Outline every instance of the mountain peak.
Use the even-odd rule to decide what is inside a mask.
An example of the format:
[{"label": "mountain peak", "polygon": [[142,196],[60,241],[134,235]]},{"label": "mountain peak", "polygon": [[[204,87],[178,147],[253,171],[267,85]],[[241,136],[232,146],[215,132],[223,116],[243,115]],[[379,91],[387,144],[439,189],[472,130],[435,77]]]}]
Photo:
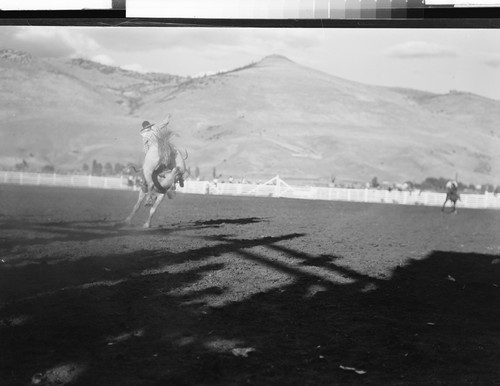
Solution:
[{"label": "mountain peak", "polygon": [[257,64],[263,65],[262,64],[266,65],[275,64],[293,64],[294,62],[285,56],[277,54],[273,54],[265,57]]},{"label": "mountain peak", "polygon": [[294,62],[287,57],[283,55],[277,54],[272,54],[263,58],[264,61],[264,59],[279,60],[284,60],[290,62]]}]

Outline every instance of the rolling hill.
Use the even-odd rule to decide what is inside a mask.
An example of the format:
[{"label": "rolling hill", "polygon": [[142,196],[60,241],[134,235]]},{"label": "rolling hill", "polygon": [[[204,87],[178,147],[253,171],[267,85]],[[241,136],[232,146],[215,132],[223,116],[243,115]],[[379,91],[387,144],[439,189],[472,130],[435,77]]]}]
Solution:
[{"label": "rolling hill", "polygon": [[457,172],[462,182],[500,184],[500,126],[500,102],[472,94],[455,91],[442,95],[416,90],[368,85],[340,78],[303,66],[279,55],[273,55],[235,70],[198,78],[185,78],[164,74],[141,74],[80,59],[66,60],[37,58],[23,52],[4,50],[0,52],[0,103],[5,107],[0,113],[0,166],[9,167],[23,159],[31,166],[52,164],[61,169],[75,169],[96,159],[100,162],[138,162],[142,156],[141,140],[138,133],[142,120],[160,122],[170,113],[172,117],[170,126],[179,134],[175,141],[190,152],[189,164],[200,168],[202,175],[210,178],[214,167],[223,175],[262,179],[278,174],[286,179],[315,179],[328,183],[332,175],[341,180],[370,181],[375,175],[379,180],[420,182],[427,177],[453,177]]}]

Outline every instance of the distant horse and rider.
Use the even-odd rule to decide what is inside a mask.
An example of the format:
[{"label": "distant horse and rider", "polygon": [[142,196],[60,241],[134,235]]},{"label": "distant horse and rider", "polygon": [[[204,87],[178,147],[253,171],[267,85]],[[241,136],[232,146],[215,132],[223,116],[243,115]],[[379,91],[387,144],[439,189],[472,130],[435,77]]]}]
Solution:
[{"label": "distant horse and rider", "polygon": [[457,200],[460,200],[460,196],[458,192],[458,182],[455,180],[449,180],[446,185],[446,198],[440,211],[444,211],[446,203],[449,201],[451,202],[453,206],[452,209],[452,213],[458,214],[458,210],[456,208],[456,204]]},{"label": "distant horse and rider", "polygon": [[152,218],[165,195],[171,200],[174,196],[177,182],[182,188],[184,185],[184,180],[186,172],[186,167],[185,160],[189,157],[186,150],[184,156],[171,141],[175,133],[167,128],[169,121],[160,126],[144,121],[142,124],[141,134],[143,141],[145,156],[141,171],[136,169],[133,165],[129,165],[125,170],[130,173],[140,174],[143,179],[143,183],[139,192],[139,197],[132,211],[124,222],[129,225],[132,219],[146,197],[146,206],[151,206],[150,212],[147,220],[143,227],[150,228]]}]

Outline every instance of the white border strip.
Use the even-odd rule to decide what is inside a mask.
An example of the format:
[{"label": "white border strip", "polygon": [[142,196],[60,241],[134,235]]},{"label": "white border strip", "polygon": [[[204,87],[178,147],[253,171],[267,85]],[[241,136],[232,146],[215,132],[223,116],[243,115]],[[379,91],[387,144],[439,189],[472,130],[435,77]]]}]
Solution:
[{"label": "white border strip", "polygon": [[435,6],[443,5],[444,6],[448,6],[452,5],[455,7],[495,7],[500,6],[499,0],[425,0],[425,5],[430,6],[430,5]]},{"label": "white border strip", "polygon": [[5,11],[44,10],[78,10],[89,9],[96,10],[103,9],[108,10],[112,9],[112,0],[43,0],[45,1],[37,0],[0,0],[0,9]]}]

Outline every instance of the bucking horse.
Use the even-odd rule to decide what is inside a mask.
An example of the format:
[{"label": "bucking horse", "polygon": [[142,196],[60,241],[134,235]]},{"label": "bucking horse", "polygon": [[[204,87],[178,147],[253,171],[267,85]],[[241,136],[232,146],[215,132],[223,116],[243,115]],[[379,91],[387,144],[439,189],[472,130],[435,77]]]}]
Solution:
[{"label": "bucking horse", "polygon": [[[186,150],[184,156],[172,142],[171,139],[174,133],[165,129],[160,131],[154,143],[151,143],[146,153],[142,168],[142,174],[144,178],[144,182],[140,189],[138,199],[132,211],[124,222],[129,225],[133,217],[146,198],[146,206],[151,206],[150,212],[147,220],[143,227],[148,229],[151,225],[151,221],[153,216],[166,194],[169,199],[174,198],[176,182],[182,187],[184,186],[184,179],[187,171],[185,161],[189,157]],[[133,167],[134,172],[139,171]],[[178,161],[182,166],[178,166]]]},{"label": "bucking horse", "polygon": [[449,201],[453,204],[452,211],[452,213],[458,214],[458,211],[456,208],[456,204],[457,200],[460,200],[460,196],[458,192],[458,185],[457,181],[453,180],[449,180],[446,185],[446,198],[440,211],[444,211],[446,203]]}]

